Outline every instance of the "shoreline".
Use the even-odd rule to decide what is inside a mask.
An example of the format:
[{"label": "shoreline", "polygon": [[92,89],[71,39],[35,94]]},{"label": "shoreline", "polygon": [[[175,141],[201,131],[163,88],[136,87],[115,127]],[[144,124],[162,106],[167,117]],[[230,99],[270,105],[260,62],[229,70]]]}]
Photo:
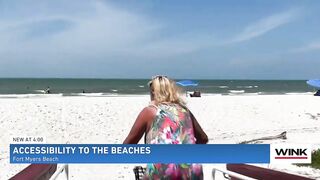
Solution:
[{"label": "shoreline", "polygon": [[[149,94],[148,93],[142,94],[135,94],[115,93],[52,93],[48,94],[38,93],[27,93],[23,94],[0,94],[0,99],[9,98],[35,98],[39,97],[43,98],[60,97],[140,97],[149,96]],[[234,93],[202,93],[201,95],[202,97],[215,96],[267,96],[288,95],[308,95],[313,96],[314,92],[297,92],[277,93],[262,93],[264,92],[248,93],[242,92],[240,93],[236,92]],[[192,91],[188,91],[188,93],[191,92]],[[197,98],[199,97],[194,97]]]}]

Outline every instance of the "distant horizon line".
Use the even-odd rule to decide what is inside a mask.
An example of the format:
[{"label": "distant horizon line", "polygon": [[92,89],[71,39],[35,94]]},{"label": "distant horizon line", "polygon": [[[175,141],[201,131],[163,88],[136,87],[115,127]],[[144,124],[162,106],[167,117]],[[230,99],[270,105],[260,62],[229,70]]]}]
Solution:
[{"label": "distant horizon line", "polygon": [[[77,78],[71,77],[34,77],[0,77],[0,79],[77,79],[82,80],[80,79],[93,80],[149,80],[152,78],[113,78],[115,77],[107,78],[99,78],[81,77]],[[184,79],[195,80],[263,80],[267,81],[269,80],[276,81],[274,80],[283,81],[293,81],[297,80],[306,81],[310,79],[255,79],[251,78],[247,79],[239,78],[233,78],[235,79],[229,78],[224,79],[222,78],[215,78],[217,79],[211,78],[170,78],[173,79],[180,80]]]}]

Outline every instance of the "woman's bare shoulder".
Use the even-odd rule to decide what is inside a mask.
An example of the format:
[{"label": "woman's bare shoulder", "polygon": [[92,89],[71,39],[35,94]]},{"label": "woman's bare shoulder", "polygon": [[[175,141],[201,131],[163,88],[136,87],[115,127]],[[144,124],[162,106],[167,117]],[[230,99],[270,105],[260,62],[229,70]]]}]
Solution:
[{"label": "woman's bare shoulder", "polygon": [[157,111],[157,106],[149,104],[148,106],[144,107],[140,113],[141,115],[148,116],[155,116]]},{"label": "woman's bare shoulder", "polygon": [[153,101],[152,100],[146,108],[149,108],[157,110],[158,108],[157,104]]}]

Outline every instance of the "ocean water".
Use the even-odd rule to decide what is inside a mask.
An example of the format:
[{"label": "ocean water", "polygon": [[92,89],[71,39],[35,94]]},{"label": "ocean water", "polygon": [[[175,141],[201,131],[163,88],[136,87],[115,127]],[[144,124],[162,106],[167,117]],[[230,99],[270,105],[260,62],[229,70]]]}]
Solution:
[{"label": "ocean water", "polygon": [[[64,96],[93,95],[99,96],[108,95],[137,94],[149,94],[148,83],[149,79],[42,79],[24,78],[26,79],[18,78],[2,78],[0,81],[0,95],[29,94],[43,94],[45,89],[49,87],[52,94],[60,94]],[[188,87],[184,89],[187,91],[200,90],[203,94],[220,95],[231,95],[238,94],[249,95],[279,94],[306,93],[310,94],[316,90],[308,86],[304,80],[193,80],[199,83],[199,86],[195,87]]]}]

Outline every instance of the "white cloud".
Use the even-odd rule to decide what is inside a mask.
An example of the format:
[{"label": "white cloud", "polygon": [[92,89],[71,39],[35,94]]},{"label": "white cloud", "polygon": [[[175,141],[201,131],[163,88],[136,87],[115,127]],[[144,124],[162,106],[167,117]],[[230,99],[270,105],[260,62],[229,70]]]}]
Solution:
[{"label": "white cloud", "polygon": [[[43,14],[39,13],[32,14],[33,8],[38,9],[33,4],[28,8],[31,15],[26,17],[20,16],[14,17],[7,20],[0,18],[0,55],[18,61],[25,57],[38,61],[43,62],[42,54],[54,58],[55,62],[62,61],[72,61],[76,62],[88,58],[98,58],[107,60],[110,57],[135,57],[138,59],[147,59],[156,57],[163,58],[188,54],[203,48],[219,46],[219,41],[214,41],[211,35],[203,33],[200,35],[191,34],[187,32],[168,36],[162,36],[162,32],[166,31],[171,29],[163,22],[157,21],[145,15],[118,8],[102,1],[83,1],[84,8],[78,8],[73,9],[67,8],[69,12],[51,10],[47,11]],[[232,43],[244,41],[263,35],[269,31],[289,22],[295,17],[297,11],[292,10],[282,13],[273,15],[263,19],[246,27],[243,32],[233,38],[230,42]],[[20,6],[29,4],[18,4]],[[82,13],[85,8],[87,10]],[[74,10],[74,13],[69,13]]]},{"label": "white cloud", "polygon": [[230,43],[236,43],[250,40],[252,39],[263,35],[274,29],[278,28],[292,21],[297,17],[299,11],[295,10],[289,10],[284,12],[272,15],[262,19],[245,27],[243,31],[227,42]]},{"label": "white cloud", "polygon": [[[14,59],[18,61],[25,57],[44,63],[42,55],[46,55],[47,59],[54,58],[54,62],[65,61],[72,61],[76,62],[86,58],[97,58],[108,60],[106,57],[113,57],[117,56],[128,57],[136,56],[142,58],[157,57],[161,56],[165,57],[178,55],[192,52],[198,49],[202,42],[195,38],[187,38],[182,35],[167,38],[161,37],[161,32],[168,27],[163,23],[152,19],[146,16],[115,7],[109,4],[98,1],[88,1],[88,5],[94,10],[90,13],[87,12],[81,15],[77,11],[74,16],[70,13],[60,13],[56,14],[54,11],[50,14],[41,15],[37,14],[26,18],[18,18],[8,21],[0,20],[0,55]],[[56,30],[53,30],[59,28],[57,22],[68,26]]]},{"label": "white cloud", "polygon": [[296,53],[302,53],[306,52],[319,50],[320,52],[320,41],[318,42],[313,42],[306,45],[302,47],[298,48],[292,50],[291,52]]}]

